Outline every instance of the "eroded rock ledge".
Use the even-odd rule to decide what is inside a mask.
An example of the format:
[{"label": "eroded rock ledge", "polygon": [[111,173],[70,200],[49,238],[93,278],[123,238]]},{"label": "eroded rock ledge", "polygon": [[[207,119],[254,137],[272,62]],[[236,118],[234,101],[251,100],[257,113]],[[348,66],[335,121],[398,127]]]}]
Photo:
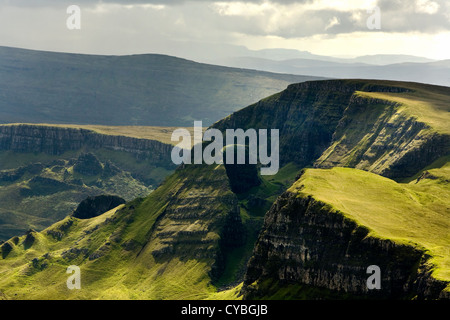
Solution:
[{"label": "eroded rock ledge", "polygon": [[[242,291],[246,299],[287,297],[282,296],[283,289],[289,288],[290,298],[299,299],[307,292],[308,299],[343,299],[348,298],[375,299],[450,299],[449,293],[444,290],[448,283],[434,279],[431,274],[431,267],[428,262],[429,256],[420,248],[404,244],[399,244],[387,239],[380,239],[368,235],[369,230],[344,216],[326,204],[308,196],[303,197],[287,192],[280,196],[266,215],[264,226],[258,240],[246,274]],[[367,267],[371,265],[378,265],[381,270],[381,289],[368,290],[367,285],[368,274]]]},{"label": "eroded rock ledge", "polygon": [[102,148],[119,151],[124,151],[133,154],[137,159],[151,161],[155,163],[170,161],[170,154],[172,146],[158,141],[146,139],[141,139],[125,136],[100,134],[90,130],[84,129],[56,127],[51,125],[47,126],[26,124],[20,124],[16,125],[4,125],[0,126],[0,150],[11,150],[17,152],[41,152],[53,155],[59,155],[70,150],[77,150],[87,146],[97,149]]}]

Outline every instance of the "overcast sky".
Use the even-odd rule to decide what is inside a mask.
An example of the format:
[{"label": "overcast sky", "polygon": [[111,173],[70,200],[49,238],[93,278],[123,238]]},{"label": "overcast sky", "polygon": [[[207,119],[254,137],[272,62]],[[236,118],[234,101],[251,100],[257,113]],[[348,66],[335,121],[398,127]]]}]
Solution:
[{"label": "overcast sky", "polygon": [[[175,0],[107,1],[81,0],[77,1],[21,0],[0,0],[0,45],[54,51],[101,54],[114,54],[163,53],[192,58],[196,56],[195,47],[205,49],[210,45],[241,45],[253,50],[268,48],[280,48],[295,49],[323,55],[336,56],[357,56],[371,54],[408,54],[437,59],[450,59],[450,0],[444,0],[301,0],[237,1]],[[81,30],[68,30],[66,20],[71,15],[66,12],[67,7],[74,4],[81,8]],[[376,6],[380,8],[381,29],[368,29],[367,22],[375,12],[371,10]],[[214,49],[207,53],[214,56]]]}]

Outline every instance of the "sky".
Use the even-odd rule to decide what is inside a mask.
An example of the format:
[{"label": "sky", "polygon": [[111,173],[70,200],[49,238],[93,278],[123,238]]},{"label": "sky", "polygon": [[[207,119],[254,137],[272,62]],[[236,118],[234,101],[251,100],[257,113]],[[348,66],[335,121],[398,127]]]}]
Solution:
[{"label": "sky", "polygon": [[[163,53],[192,59],[223,54],[244,47],[251,50],[274,48],[295,49],[321,55],[344,57],[378,54],[405,54],[437,59],[450,59],[450,1],[446,0],[279,0],[210,1],[204,0],[106,0],[102,1],[86,0],[57,1],[43,0],[0,0],[0,45],[50,51],[116,55],[150,53]],[[73,11],[66,13],[69,5],[77,5],[80,9],[79,29],[68,29],[67,20],[74,22]]]}]

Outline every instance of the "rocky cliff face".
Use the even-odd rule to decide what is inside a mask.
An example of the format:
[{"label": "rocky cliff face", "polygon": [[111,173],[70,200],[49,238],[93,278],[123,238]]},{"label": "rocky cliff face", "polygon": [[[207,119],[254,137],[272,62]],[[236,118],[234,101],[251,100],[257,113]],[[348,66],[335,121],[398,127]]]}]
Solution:
[{"label": "rocky cliff face", "polygon": [[[332,211],[329,206],[312,198],[302,197],[287,192],[280,197],[266,214],[265,221],[247,270],[243,290],[245,298],[285,298],[284,293],[290,292],[292,298],[387,298],[406,299],[414,297],[421,299],[449,298],[445,283],[432,278],[428,265],[429,256],[423,251],[385,239],[366,237],[368,230]],[[329,168],[339,166],[357,168],[398,180],[412,176],[434,161],[450,152],[450,135],[434,128],[394,99],[376,99],[371,93],[407,94],[413,91],[406,84],[396,83],[391,86],[377,81],[329,81],[293,84],[285,91],[261,101],[236,113],[216,124],[219,129],[232,128],[278,128],[280,132],[280,153],[281,163],[295,162],[300,166],[314,166],[320,168]],[[366,281],[369,276],[366,271],[370,265],[378,265],[383,269],[381,290],[368,290]],[[447,87],[445,94],[450,94]]]},{"label": "rocky cliff face", "polygon": [[25,125],[0,125],[0,240],[21,234],[32,226],[37,230],[41,230],[69,214],[75,209],[78,203],[87,197],[103,194],[113,194],[128,200],[147,195],[163,180],[175,167],[170,158],[172,146],[158,141],[100,134],[90,130],[49,126]]},{"label": "rocky cliff face", "polygon": [[346,87],[333,82],[325,81],[320,86],[312,82],[308,82],[292,85],[280,93],[265,99],[253,105],[234,113],[213,126],[223,131],[233,128],[240,128],[244,129],[255,128],[279,129],[280,147],[283,151],[280,155],[280,166],[293,161],[302,166],[309,164],[320,156],[330,143],[334,130],[342,115],[353,91]]},{"label": "rocky cliff face", "polygon": [[315,167],[324,168],[330,168],[336,166],[352,167],[376,173],[394,179],[399,179],[411,176],[438,158],[450,152],[450,135],[440,134],[432,130],[426,123],[422,122],[403,111],[399,111],[401,104],[391,101],[373,98],[359,94],[354,94],[350,99],[349,103],[336,127],[330,145],[314,163]]},{"label": "rocky cliff face", "polygon": [[83,129],[68,128],[22,124],[23,125],[4,125],[0,126],[0,150],[11,150],[17,152],[41,152],[53,155],[59,155],[70,150],[77,150],[87,146],[97,149],[102,148],[126,152],[132,154],[138,159],[145,159],[154,163],[170,163],[170,154],[172,146],[153,140],[141,139],[123,136],[103,135],[89,130]]},{"label": "rocky cliff face", "polygon": [[213,126],[223,131],[230,128],[268,128],[279,129],[280,143],[280,166],[293,161],[301,167],[313,165],[317,167],[326,168],[337,166],[351,166],[396,179],[406,178],[414,174],[419,170],[450,151],[450,136],[430,130],[429,126],[410,114],[400,109],[401,105],[394,101],[372,98],[361,93],[389,93],[396,94],[413,92],[406,83],[368,80],[329,80],[325,81],[313,81],[290,85],[286,90],[239,111],[218,122]]},{"label": "rocky cliff face", "polygon": [[[409,299],[413,298],[426,299],[450,298],[449,293],[442,290],[448,285],[431,277],[427,263],[428,257],[425,252],[409,246],[369,236],[366,228],[336,212],[329,206],[309,196],[301,197],[289,191],[278,198],[266,216],[264,225],[248,267],[243,290],[246,299],[274,297],[279,298],[282,291],[287,288],[290,292],[290,298],[301,298],[305,291],[308,299],[350,298],[359,299]],[[366,269],[372,265],[378,265],[382,271],[380,289],[369,290],[367,283],[369,276]]]}]

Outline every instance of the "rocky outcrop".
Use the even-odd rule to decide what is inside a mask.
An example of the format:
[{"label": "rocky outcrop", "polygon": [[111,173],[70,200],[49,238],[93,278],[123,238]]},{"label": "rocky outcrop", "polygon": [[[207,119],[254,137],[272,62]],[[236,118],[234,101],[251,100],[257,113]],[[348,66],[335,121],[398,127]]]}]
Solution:
[{"label": "rocky outcrop", "polygon": [[4,242],[1,246],[0,248],[2,253],[2,257],[4,260],[13,249],[13,246],[8,242]]},{"label": "rocky outcrop", "polygon": [[32,174],[34,175],[39,173],[43,170],[45,166],[43,164],[39,163],[34,163],[36,164],[32,164],[20,167],[15,169],[5,170],[0,171],[0,182],[13,182],[19,179],[26,173]]},{"label": "rocky outcrop", "polygon": [[100,174],[103,170],[103,168],[100,162],[96,156],[94,154],[90,153],[82,153],[75,162],[73,169],[74,171],[84,175],[93,176]]},{"label": "rocky outcrop", "polygon": [[57,240],[61,240],[73,224],[74,223],[74,219],[70,218],[69,219],[63,220],[63,222],[59,224],[54,226],[53,228],[49,228],[46,233],[51,236],[55,239]]},{"label": "rocky outcrop", "polygon": [[223,161],[230,184],[231,189],[234,193],[241,194],[248,191],[253,187],[255,187],[261,184],[261,181],[258,175],[258,169],[256,164],[249,164],[249,155],[248,148],[245,148],[245,152],[246,158],[244,164],[237,164],[237,148],[235,145],[234,155],[234,159],[233,164],[227,163],[226,159],[226,155],[227,149],[231,146],[227,146],[223,153]]},{"label": "rocky outcrop", "polygon": [[[258,240],[245,277],[243,292],[246,299],[273,297],[288,286],[295,295],[290,298],[300,298],[303,292],[308,292],[308,299],[352,298],[369,299],[379,298],[384,299],[428,299],[449,298],[443,290],[449,284],[433,278],[430,273],[427,254],[419,248],[397,243],[390,240],[368,236],[368,230],[329,206],[309,196],[300,196],[290,192],[286,192],[280,196],[266,215],[263,229]],[[372,265],[379,266],[381,271],[381,289],[368,289],[367,282],[368,277],[367,268]]]},{"label": "rocky outcrop", "polygon": [[165,164],[170,163],[170,154],[173,146],[155,140],[141,139],[131,137],[100,134],[90,130],[82,129],[57,127],[25,124],[17,125],[0,125],[0,150],[11,150],[17,152],[41,152],[53,155],[59,155],[70,150],[78,150],[84,147],[89,147],[97,149],[103,148],[131,153],[138,159],[144,159],[156,164],[161,163]]},{"label": "rocky outcrop", "polygon": [[34,243],[36,240],[37,233],[35,230],[31,229],[29,229],[26,233],[25,239],[23,243],[25,249],[27,249],[31,247]]},{"label": "rocky outcrop", "polygon": [[120,205],[125,203],[125,200],[117,196],[107,195],[100,195],[93,197],[89,197],[81,202],[76,209],[72,215],[73,217],[81,219],[87,219],[95,217],[108,211]]}]

